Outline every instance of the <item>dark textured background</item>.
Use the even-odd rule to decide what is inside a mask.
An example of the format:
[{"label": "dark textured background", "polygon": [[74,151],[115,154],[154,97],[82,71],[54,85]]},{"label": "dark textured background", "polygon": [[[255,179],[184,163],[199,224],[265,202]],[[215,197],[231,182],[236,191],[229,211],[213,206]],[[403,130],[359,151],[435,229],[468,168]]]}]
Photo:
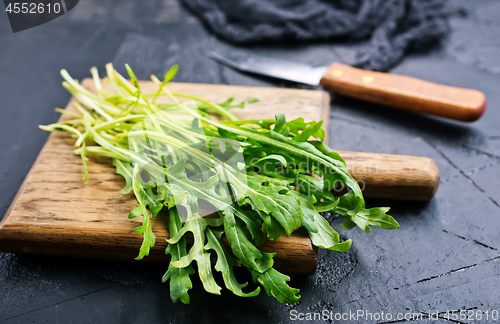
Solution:
[{"label": "dark textured background", "polygon": [[[472,124],[461,124],[337,97],[333,99],[330,131],[331,147],[346,150],[427,156],[434,159],[441,170],[441,183],[435,199],[428,203],[399,203],[376,200],[371,204],[392,206],[392,214],[402,226],[399,230],[387,231],[376,228],[369,234],[356,229],[346,232],[339,230],[343,238],[353,238],[354,244],[348,253],[322,252],[318,271],[314,276],[293,278],[291,284],[301,289],[302,301],[296,306],[281,305],[264,294],[252,299],[236,298],[226,291],[220,296],[207,295],[197,280],[191,295],[191,305],[174,304],[170,301],[168,287],[160,283],[165,267],[135,262],[115,262],[80,260],[0,253],[0,323],[129,323],[289,322],[289,310],[294,309],[300,312],[322,311],[347,312],[361,309],[372,312],[429,312],[466,309],[487,311],[500,310],[500,129],[500,37],[500,2],[488,0],[455,0],[453,5],[464,8],[451,18],[452,33],[441,46],[424,54],[409,56],[392,72],[456,86],[476,88],[486,93],[489,105],[482,119]],[[66,15],[47,24],[12,35],[5,11],[0,14],[0,216],[4,214],[48,135],[38,129],[37,125],[56,121],[58,115],[52,108],[65,106],[70,96],[61,86],[60,68],[66,68],[78,80],[89,76],[89,68],[95,64],[102,71],[105,63],[111,61],[121,68],[127,61],[141,78],[148,78],[151,73],[162,75],[173,63],[181,65],[176,81],[268,86],[291,86],[280,82],[244,75],[217,64],[206,57],[205,51],[230,49],[236,52],[255,53],[313,64],[330,64],[333,60],[352,64],[358,44],[322,44],[234,48],[212,37],[196,19],[174,0],[153,1],[85,0]]]}]

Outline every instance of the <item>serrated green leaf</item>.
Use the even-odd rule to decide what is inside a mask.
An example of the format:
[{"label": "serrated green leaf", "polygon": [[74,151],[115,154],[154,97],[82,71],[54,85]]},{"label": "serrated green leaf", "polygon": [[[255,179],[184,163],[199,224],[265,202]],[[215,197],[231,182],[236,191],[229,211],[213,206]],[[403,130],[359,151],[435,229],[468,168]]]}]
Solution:
[{"label": "serrated green leaf", "polygon": [[[248,238],[245,230],[238,221],[232,227],[226,219],[227,215],[224,218],[224,230],[232,251],[235,256],[247,267],[254,269],[259,272],[264,272],[273,266],[273,262],[272,258],[275,253],[266,253],[259,250]],[[228,209],[223,211],[224,216],[232,212]]]},{"label": "serrated green leaf", "polygon": [[[324,136],[324,131],[321,127],[323,123],[322,119],[320,122],[309,124],[303,129],[301,133],[293,137],[293,141],[304,142],[306,141],[311,137],[321,138],[319,139],[323,140]],[[288,123],[287,126],[289,126]]]},{"label": "serrated green leaf", "polygon": [[232,257],[222,243],[221,238],[223,232],[218,232],[208,228],[206,231],[207,239],[207,243],[204,248],[207,250],[213,249],[217,255],[217,261],[215,265],[216,270],[222,273],[223,279],[226,287],[236,295],[243,297],[250,297],[258,295],[260,291],[260,288],[255,289],[253,292],[245,293],[241,290],[249,284],[247,283],[241,284],[237,282],[236,278],[233,271],[233,266],[240,266],[240,262],[236,259]]},{"label": "serrated green leaf", "polygon": [[116,173],[124,177],[126,184],[124,188],[122,189],[121,193],[123,194],[127,194],[131,192],[132,188],[132,177],[133,171],[132,166],[128,163],[117,159],[113,159],[113,164],[116,168]]},{"label": "serrated green leaf", "polygon": [[291,288],[287,283],[291,278],[279,272],[273,268],[271,268],[263,273],[261,273],[252,269],[249,269],[252,274],[253,279],[254,283],[259,282],[264,288],[268,296],[274,297],[281,303],[288,302],[286,303],[293,304],[298,302],[300,298],[297,294],[299,293],[299,289]]},{"label": "serrated green leaf", "polygon": [[155,244],[156,237],[153,232],[151,224],[150,217],[149,213],[145,205],[139,204],[129,215],[129,220],[139,216],[143,216],[143,222],[141,226],[134,228],[134,232],[138,234],[143,234],[143,241],[139,250],[139,254],[136,258],[136,260],[142,260],[145,256],[149,255],[150,250]]},{"label": "serrated green leaf", "polygon": [[173,266],[177,268],[184,268],[190,266],[193,261],[197,262],[199,275],[205,290],[208,292],[219,295],[221,289],[214,280],[210,258],[210,254],[204,248],[206,240],[206,233],[205,233],[207,226],[217,226],[221,225],[222,220],[213,219],[209,220],[202,218],[196,214],[192,214],[183,226],[174,236],[166,241],[170,244],[176,244],[188,231],[193,233],[193,244],[190,248],[187,255],[185,255],[178,260],[170,263]]},{"label": "serrated green leaf", "polygon": [[399,228],[399,225],[395,219],[391,216],[385,213],[390,210],[387,207],[383,208],[379,207],[375,208],[365,209],[364,206],[354,212],[352,206],[357,203],[352,201],[356,199],[352,192],[348,192],[348,193],[340,197],[339,204],[335,207],[334,212],[346,217],[351,221],[345,221],[341,225],[343,229],[348,229],[352,228],[352,223],[356,224],[358,227],[367,232],[371,231],[370,225],[377,226],[386,229],[395,229]]},{"label": "serrated green leaf", "polygon": [[[262,230],[262,222],[261,218],[258,213],[250,209],[246,210],[242,210],[240,207],[232,206],[231,210],[234,215],[238,218],[243,221],[247,228],[251,236],[254,241],[255,246],[259,246],[265,242],[265,236]],[[234,221],[230,226],[235,226]],[[231,219],[231,217],[226,217],[227,220]]]},{"label": "serrated green leaf", "polygon": [[[173,302],[181,301],[185,304],[189,304],[190,300],[188,292],[192,287],[192,283],[189,276],[195,273],[194,269],[191,265],[183,268],[177,268],[169,264],[168,271],[163,275],[162,282],[170,280],[169,284],[170,288],[170,295]],[[164,254],[171,255],[171,262],[177,261],[187,254],[186,247],[188,241],[187,237],[182,237],[177,243],[168,245]],[[175,235],[181,228],[182,224],[176,208],[171,208],[169,211],[169,230],[171,236]]]},{"label": "serrated green leaf", "polygon": [[325,218],[316,211],[314,207],[314,196],[308,196],[298,193],[294,193],[301,202],[301,208],[304,214],[303,224],[306,229],[313,244],[318,247],[342,252],[348,251],[353,241],[349,240],[343,242],[339,242],[339,235],[330,225]]},{"label": "serrated green leaf", "polygon": [[[283,190],[288,190],[289,181],[279,180],[251,173],[247,173],[247,182],[248,186],[244,187],[241,184],[235,183],[230,184],[236,188],[238,192],[245,192],[245,196],[237,202],[241,206],[250,205],[253,210],[261,212],[267,215],[272,216],[283,229],[287,236],[301,226],[303,216],[299,204],[295,198],[289,195],[282,194]],[[273,223],[268,219],[263,219],[271,227]]]}]

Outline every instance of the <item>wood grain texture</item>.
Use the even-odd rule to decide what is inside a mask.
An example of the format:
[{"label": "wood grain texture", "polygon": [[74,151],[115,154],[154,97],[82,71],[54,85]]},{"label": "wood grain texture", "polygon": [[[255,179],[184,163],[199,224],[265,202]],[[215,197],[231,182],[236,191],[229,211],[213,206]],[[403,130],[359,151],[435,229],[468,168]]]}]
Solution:
[{"label": "wood grain texture", "polygon": [[349,171],[358,182],[362,190],[365,197],[399,200],[418,201],[428,201],[432,199],[438,189],[440,176],[440,172],[434,160],[426,157],[367,153],[357,152],[337,151],[345,160]]},{"label": "wood grain texture", "polygon": [[[82,167],[80,158],[72,153],[74,140],[64,133],[52,133],[43,148],[0,225],[0,251],[18,252],[126,260],[134,260],[143,237],[132,230],[141,223],[138,219],[128,220],[127,215],[136,205],[134,194],[124,195],[120,193],[124,183],[107,158],[92,156],[88,164],[90,172],[87,183],[82,183]],[[365,196],[414,200],[430,200],[437,188],[439,173],[433,161],[425,158],[367,153],[340,152],[354,177],[366,185]],[[324,128],[328,129],[330,102],[328,94],[323,91],[245,87],[180,83],[171,83],[168,88],[173,92],[183,92],[220,102],[233,95],[237,101],[253,96],[260,98],[261,102],[249,105],[244,109],[232,109],[233,113],[241,118],[273,118],[275,114],[284,113],[288,120],[301,117],[308,121],[324,119]],[[260,248],[267,252],[276,252],[275,263],[277,269],[289,273],[313,274],[317,267],[317,252],[304,231],[298,231],[289,237],[283,236],[275,242],[267,242]],[[157,239],[150,255],[140,262],[168,262],[164,252],[169,234],[166,228],[166,217],[161,214],[152,222]],[[150,82],[141,82],[143,92],[156,92],[156,86]],[[94,84],[86,78],[82,85],[92,90]]]},{"label": "wood grain texture", "polygon": [[430,82],[406,76],[364,70],[338,63],[334,63],[329,68],[327,72],[320,82],[323,86],[327,87],[340,94],[355,98],[395,107],[467,122],[474,121],[481,117],[486,107],[486,96],[481,92],[476,90],[453,87]]}]

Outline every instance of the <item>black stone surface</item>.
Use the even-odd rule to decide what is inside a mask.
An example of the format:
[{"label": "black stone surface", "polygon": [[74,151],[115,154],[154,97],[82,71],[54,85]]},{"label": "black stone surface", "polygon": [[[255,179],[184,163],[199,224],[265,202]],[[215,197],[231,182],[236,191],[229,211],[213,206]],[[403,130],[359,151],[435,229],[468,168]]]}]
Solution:
[{"label": "black stone surface", "polygon": [[[478,322],[490,324],[492,311],[500,311],[500,90],[500,2],[492,0],[454,0],[453,5],[460,8],[451,20],[453,32],[441,46],[424,54],[407,57],[393,72],[451,85],[476,88],[484,92],[488,99],[488,108],[483,118],[470,125],[411,113],[334,96],[331,115],[330,144],[335,149],[425,156],[433,158],[440,168],[442,179],[436,196],[430,203],[406,203],[386,201],[369,201],[371,205],[391,206],[393,215],[401,225],[400,230],[387,231],[376,228],[369,234],[356,229],[338,232],[345,238],[353,238],[354,244],[349,253],[321,252],[319,271],[313,276],[292,278],[292,285],[301,289],[302,301],[294,306],[282,305],[262,293],[258,298],[244,299],[235,297],[226,290],[220,297],[204,293],[199,281],[195,280],[190,305],[172,304],[167,285],[160,283],[165,266],[126,262],[95,261],[0,253],[0,323],[286,323],[291,322],[290,312],[355,312],[359,310],[374,313],[440,313],[437,322],[451,322],[444,318],[446,311],[461,310],[490,312],[489,320],[458,319],[460,323]],[[118,68],[129,62],[140,78],[148,78],[151,73],[163,75],[173,63],[181,66],[176,81],[268,86],[295,86],[287,83],[245,75],[216,64],[205,55],[206,50],[227,50],[254,53],[314,64],[328,64],[334,61],[352,63],[359,44],[318,44],[236,48],[220,41],[208,33],[198,21],[174,0],[152,1],[87,0],[80,3],[64,16],[41,26],[15,34],[11,32],[5,12],[0,13],[0,191],[0,215],[4,214],[48,135],[38,129],[36,125],[53,122],[59,117],[52,108],[65,106],[70,96],[61,86],[60,69],[65,68],[76,78],[81,79],[89,75],[89,68],[95,64],[102,72],[105,63],[112,61]],[[384,321],[358,319],[339,322],[359,323]],[[341,221],[330,217],[334,226]]]}]

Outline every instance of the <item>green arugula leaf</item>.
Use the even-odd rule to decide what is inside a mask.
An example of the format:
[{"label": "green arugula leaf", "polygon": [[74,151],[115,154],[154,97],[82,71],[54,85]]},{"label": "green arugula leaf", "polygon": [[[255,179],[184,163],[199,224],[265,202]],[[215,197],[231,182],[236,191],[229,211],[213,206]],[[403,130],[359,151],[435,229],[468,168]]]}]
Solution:
[{"label": "green arugula leaf", "polygon": [[[319,121],[321,122],[312,122],[305,125],[307,125],[305,128],[301,129],[301,133],[294,136],[293,139],[294,141],[303,142],[307,141],[310,137],[314,137],[319,138],[322,140],[324,139],[324,131],[321,127],[323,123],[323,121]],[[290,124],[286,126],[290,127]]]},{"label": "green arugula leaf", "polygon": [[250,209],[243,210],[239,207],[233,206],[232,210],[237,218],[243,221],[252,238],[254,242],[255,246],[259,246],[263,244],[265,240],[265,235],[261,229],[263,224],[260,214]]},{"label": "green arugula leaf", "polygon": [[303,226],[307,229],[311,241],[314,245],[324,249],[328,249],[343,252],[347,251],[350,247],[352,243],[351,239],[340,243],[338,234],[330,225],[327,220],[316,211],[314,205],[315,200],[314,196],[307,196],[296,191],[294,194],[297,196],[301,203],[301,208],[304,214]]},{"label": "green arugula leaf", "polygon": [[127,218],[132,219],[139,216],[143,216],[143,223],[141,226],[134,228],[134,232],[138,234],[143,234],[143,241],[139,251],[139,255],[136,258],[136,260],[140,260],[145,256],[149,255],[150,250],[155,244],[156,237],[153,232],[151,224],[151,219],[148,211],[145,205],[138,204],[138,207],[131,211],[131,212]]},{"label": "green arugula leaf", "polygon": [[[175,303],[179,300],[185,304],[189,304],[190,300],[188,292],[192,287],[192,283],[189,276],[195,273],[195,269],[191,265],[181,268],[176,268],[170,263],[167,271],[162,278],[162,282],[170,281],[169,285],[170,287],[170,295],[173,302]],[[186,247],[188,243],[187,237],[181,237],[177,243],[169,244],[166,249],[165,254],[171,256],[171,262],[176,262],[187,254]],[[182,226],[181,220],[176,208],[171,208],[169,211],[169,227],[170,235],[173,236],[179,231]]]},{"label": "green arugula leaf", "polygon": [[190,266],[193,261],[197,262],[199,275],[204,287],[207,292],[219,295],[221,289],[214,280],[212,270],[210,259],[210,254],[204,249],[206,238],[205,231],[208,226],[217,226],[221,225],[221,219],[213,219],[209,220],[202,218],[197,214],[192,214],[184,225],[174,236],[166,241],[170,244],[175,244],[183,237],[185,233],[189,231],[193,233],[193,244],[189,250],[188,254],[183,256],[179,260],[169,263],[176,268],[184,268]]},{"label": "green arugula leaf", "polygon": [[252,297],[258,295],[260,291],[260,287],[249,293],[243,293],[242,288],[246,287],[249,283],[239,284],[234,276],[233,267],[236,266],[240,267],[240,262],[236,259],[232,257],[222,243],[221,237],[223,233],[208,229],[206,232],[208,241],[205,247],[206,251],[212,249],[217,253],[217,261],[215,265],[216,270],[222,273],[223,278],[226,287],[236,295],[243,297]]},{"label": "green arugula leaf", "polygon": [[233,253],[242,263],[242,264],[259,272],[264,272],[271,268],[273,264],[272,257],[275,255],[272,253],[266,253],[259,250],[248,238],[246,230],[242,227],[241,223],[236,220],[232,226],[229,219],[234,217],[229,208],[222,211],[224,218],[223,222],[225,234],[227,238]]},{"label": "green arugula leaf", "polygon": [[273,268],[269,269],[263,273],[258,272],[253,269],[249,268],[253,278],[254,283],[258,282],[264,287],[267,294],[269,296],[275,297],[280,303],[286,302],[290,304],[293,304],[299,301],[300,297],[296,295],[299,293],[299,289],[291,288],[287,283],[291,278],[279,272]]},{"label": "green arugula leaf", "polygon": [[351,229],[354,223],[360,228],[367,232],[371,231],[369,225],[377,226],[386,229],[396,229],[400,226],[394,218],[386,214],[389,209],[388,207],[383,208],[379,207],[375,208],[365,209],[364,207],[354,213],[351,212],[351,207],[355,198],[352,192],[350,192],[340,197],[339,205],[334,208],[334,212],[339,214],[348,218],[342,223],[341,227],[345,230]]},{"label": "green arugula leaf", "polygon": [[[267,215],[273,218],[267,217],[263,219],[265,228],[274,228],[274,224],[279,224],[283,230],[280,235],[284,232],[289,235],[301,226],[303,216],[298,202],[294,197],[281,193],[285,190],[288,191],[288,181],[274,179],[253,173],[247,173],[247,187],[243,187],[241,183],[233,182],[231,184],[236,190],[236,192],[245,192],[245,196],[237,202],[239,206],[243,206],[247,205],[251,206],[253,210],[260,212],[261,215]],[[277,239],[276,234],[272,235],[266,235],[270,238]]]},{"label": "green arugula leaf", "polygon": [[126,194],[130,193],[132,190],[132,178],[133,170],[129,163],[117,159],[113,159],[113,164],[116,168],[116,173],[123,176],[126,182],[126,186],[122,189],[121,193],[125,195]]}]

